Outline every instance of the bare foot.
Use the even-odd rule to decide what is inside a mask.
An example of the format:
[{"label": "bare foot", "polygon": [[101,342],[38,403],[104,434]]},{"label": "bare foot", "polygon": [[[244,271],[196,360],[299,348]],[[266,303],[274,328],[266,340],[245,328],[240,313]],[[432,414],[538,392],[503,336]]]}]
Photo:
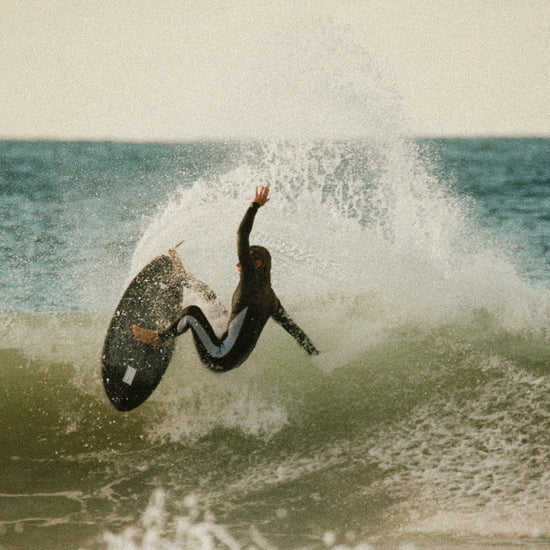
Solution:
[{"label": "bare foot", "polygon": [[140,342],[154,345],[159,347],[163,345],[163,341],[161,340],[157,331],[144,328],[140,327],[137,325],[133,325],[133,332],[135,336]]},{"label": "bare foot", "polygon": [[183,277],[184,272],[184,268],[181,260],[177,252],[174,248],[168,249],[169,256],[172,262],[175,272],[175,276],[178,281]]}]

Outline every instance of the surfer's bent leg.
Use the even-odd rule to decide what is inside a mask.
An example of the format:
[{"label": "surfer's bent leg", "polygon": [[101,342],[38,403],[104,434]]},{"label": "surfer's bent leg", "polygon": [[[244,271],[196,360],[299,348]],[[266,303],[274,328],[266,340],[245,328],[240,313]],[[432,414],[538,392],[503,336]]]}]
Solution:
[{"label": "surfer's bent leg", "polygon": [[159,338],[164,341],[171,337],[176,337],[186,332],[190,328],[196,329],[201,328],[204,332],[209,340],[216,346],[220,346],[223,341],[218,338],[206,316],[198,306],[192,305],[184,309],[182,313],[178,318],[171,326],[164,330],[159,332]]},{"label": "surfer's bent leg", "polygon": [[235,368],[245,360],[252,348],[241,344],[237,344],[242,333],[242,329],[248,308],[243,310],[233,318],[226,333],[220,338],[216,334],[203,311],[197,306],[186,307],[179,319],[166,330],[158,334],[160,338],[165,339],[178,336],[191,328],[196,348],[202,363],[210,369],[217,372],[223,372]]},{"label": "surfer's bent leg", "polygon": [[162,346],[167,339],[174,338],[186,332],[192,326],[195,328],[202,328],[202,331],[213,344],[215,346],[219,346],[222,342],[216,335],[204,313],[198,306],[189,306],[183,310],[182,314],[166,329],[158,331],[145,328],[133,324],[133,331],[136,338],[141,342],[158,346]]}]

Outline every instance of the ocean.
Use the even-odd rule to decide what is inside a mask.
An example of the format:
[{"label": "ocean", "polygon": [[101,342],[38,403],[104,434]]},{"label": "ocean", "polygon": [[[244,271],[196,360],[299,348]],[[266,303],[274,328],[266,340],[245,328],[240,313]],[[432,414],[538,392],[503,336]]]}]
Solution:
[{"label": "ocean", "polygon": [[[165,550],[229,549],[466,550],[550,548],[550,138],[418,139],[386,134],[378,139],[330,141],[221,141],[182,143],[0,141],[0,549]],[[269,247],[273,257],[273,286],[285,308],[322,352],[309,358],[277,324],[270,322],[247,363],[232,372],[217,375],[201,366],[188,334],[180,338],[166,375],[152,397],[135,411],[120,414],[108,401],[101,383],[101,351],[109,320],[127,284],[147,262],[176,244],[186,268],[211,286],[227,306],[237,282],[235,233],[256,185],[270,184],[272,199],[257,215],[250,242]]]}]

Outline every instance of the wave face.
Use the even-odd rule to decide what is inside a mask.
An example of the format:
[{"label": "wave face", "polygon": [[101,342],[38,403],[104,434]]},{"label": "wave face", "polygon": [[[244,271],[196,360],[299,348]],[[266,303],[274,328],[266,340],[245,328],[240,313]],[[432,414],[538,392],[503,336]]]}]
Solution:
[{"label": "wave face", "polygon": [[[107,144],[4,143],[19,170],[25,158],[67,155],[66,164],[51,160],[51,177],[25,191],[5,185],[9,204],[26,216],[27,243],[20,243],[6,214],[4,255],[14,267],[11,279],[3,272],[0,346],[1,412],[0,455],[5,466],[0,494],[0,542],[8,547],[198,548],[247,548],[394,547],[411,542],[427,548],[474,540],[477,549],[496,541],[515,547],[544,547],[550,539],[549,416],[550,302],[543,248],[546,169],[529,170],[549,154],[549,140],[415,141],[386,137],[370,141],[268,142],[176,146]],[[257,215],[251,241],[269,248],[273,257],[273,285],[284,306],[323,352],[316,358],[307,357],[278,326],[269,323],[254,354],[241,368],[218,377],[202,368],[189,338],[181,337],[167,374],[149,401],[131,414],[120,414],[109,405],[99,380],[101,347],[111,312],[124,287],[146,262],[183,239],[179,250],[186,268],[211,285],[226,305],[237,282],[235,232],[255,185],[270,184],[273,198]],[[49,186],[72,164],[90,187],[61,215]],[[81,166],[100,161],[105,175],[119,173],[116,190],[106,183],[93,192]],[[158,161],[167,174],[159,183],[156,171],[136,185],[135,176]],[[30,245],[37,251],[24,273],[14,258]],[[496,191],[490,184],[504,166],[512,167]],[[117,199],[123,205],[115,221],[107,213]],[[518,146],[530,161],[518,166]],[[65,220],[60,231],[46,221]]]}]

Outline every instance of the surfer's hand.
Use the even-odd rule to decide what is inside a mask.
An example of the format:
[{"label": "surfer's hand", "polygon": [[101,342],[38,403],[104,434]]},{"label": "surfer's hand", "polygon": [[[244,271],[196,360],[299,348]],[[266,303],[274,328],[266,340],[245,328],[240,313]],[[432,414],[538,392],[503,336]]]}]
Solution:
[{"label": "surfer's hand", "polygon": [[173,265],[175,273],[175,277],[177,282],[181,282],[184,272],[183,264],[177,252],[174,248],[170,248],[168,251],[170,259]]},{"label": "surfer's hand", "polygon": [[304,348],[309,355],[316,356],[320,353],[311,342],[308,342],[307,345],[304,346]]},{"label": "surfer's hand", "polygon": [[265,205],[269,200],[269,186],[262,186],[260,187],[256,186],[255,195],[254,200],[251,202],[258,204],[260,207]]}]

